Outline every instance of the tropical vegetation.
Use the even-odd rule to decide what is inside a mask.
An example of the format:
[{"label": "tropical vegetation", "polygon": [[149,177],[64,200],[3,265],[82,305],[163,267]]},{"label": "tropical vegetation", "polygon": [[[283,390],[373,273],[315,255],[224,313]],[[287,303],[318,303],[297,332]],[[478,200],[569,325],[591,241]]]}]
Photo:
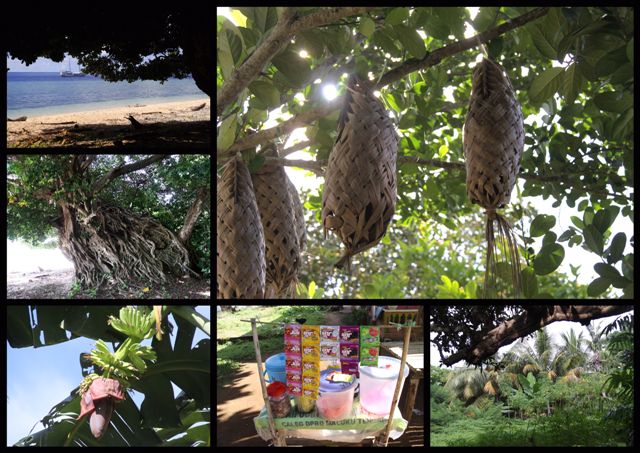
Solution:
[{"label": "tropical vegetation", "polygon": [[546,328],[537,331],[531,344],[519,342],[507,352],[490,357],[481,367],[461,367],[451,370],[431,366],[430,397],[431,417],[430,446],[627,446],[633,443],[633,315],[629,314],[599,329],[587,326],[588,335],[572,330],[562,334],[560,344],[554,345]]}]

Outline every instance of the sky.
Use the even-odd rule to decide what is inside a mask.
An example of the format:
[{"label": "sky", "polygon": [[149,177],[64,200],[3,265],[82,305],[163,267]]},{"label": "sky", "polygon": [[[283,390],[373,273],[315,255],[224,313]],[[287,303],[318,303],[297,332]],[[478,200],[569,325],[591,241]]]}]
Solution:
[{"label": "sky", "polygon": [[79,70],[77,58],[71,57],[67,57],[64,62],[57,63],[47,58],[39,57],[34,63],[28,66],[21,62],[20,60],[7,58],[7,66],[10,71],[19,72],[58,72],[62,70],[68,70],[70,62],[72,72],[76,72]]},{"label": "sky", "polygon": [[[33,347],[14,349],[7,343],[7,445],[10,446],[27,435],[36,423],[33,434],[45,428],[39,421],[48,414],[51,408],[69,396],[71,391],[77,387],[83,379],[79,362],[79,353],[91,351],[95,344],[94,340],[82,337],[55,345],[37,348]],[[197,306],[196,310],[207,319],[211,319],[210,306]],[[192,345],[197,344],[200,340],[210,338],[199,329],[196,329]],[[144,398],[143,394],[133,391],[132,399],[139,408]],[[173,385],[174,397],[181,391],[177,386]],[[175,345],[175,332],[171,337],[171,345]],[[142,341],[142,345],[150,345],[152,340]],[[172,314],[168,319],[175,326]],[[108,343],[111,350],[112,345]]]},{"label": "sky", "polygon": [[[568,242],[564,242],[565,257],[558,270],[572,278],[570,265],[579,267],[577,282],[586,286],[599,276],[592,267],[601,261],[597,255],[584,249],[580,246],[569,247]],[[552,206],[555,200],[552,196],[545,200],[540,196],[522,198],[524,204],[530,203],[540,214],[552,215],[557,218],[556,225],[551,229],[558,237],[573,224],[569,221],[571,216],[576,216],[582,219],[584,213],[577,210],[578,201],[573,209],[567,205],[564,199],[558,208]],[[323,183],[323,178],[318,177],[310,171],[286,166],[285,171],[298,190],[315,190]],[[611,239],[619,232],[624,232],[628,239],[624,254],[633,252],[629,239],[634,235],[633,223],[631,219],[620,214],[611,228]],[[283,115],[279,108],[270,112],[268,119],[264,126],[265,129],[277,126],[283,120],[289,119],[292,115],[288,114]],[[305,128],[298,128],[292,132],[284,146],[285,149],[297,143],[308,140],[305,134]],[[528,117],[525,121],[525,127],[539,127],[543,125],[542,117],[547,113],[541,111],[538,115]],[[314,161],[315,157],[303,151],[299,151],[286,156],[291,160],[307,160]],[[232,16],[230,8],[226,7],[217,7],[217,14],[224,16],[238,26],[238,20]],[[335,97],[335,86],[325,86],[327,102]],[[516,202],[518,193],[522,191],[524,184],[524,180],[520,178],[517,184],[519,189],[514,191],[512,202]],[[444,90],[446,100],[450,102],[456,101],[452,95],[453,87],[449,87]],[[543,237],[534,238],[533,250],[541,250]],[[468,38],[476,34],[475,30],[467,23],[464,38]],[[529,232],[531,222],[533,218],[523,219],[522,226],[525,232]],[[478,7],[469,7],[471,19],[475,17],[478,12]],[[612,288],[612,297],[618,297],[622,295],[622,290]],[[564,66],[568,63],[568,59],[566,63],[553,62],[553,66]],[[478,50],[478,59],[483,58]],[[424,39],[424,32],[418,31]],[[621,165],[620,172],[625,171]],[[484,233],[479,231],[479,236]]]},{"label": "sky", "polygon": [[[547,331],[551,337],[551,341],[556,347],[562,343],[561,336],[564,332],[568,334],[570,330],[574,330],[577,337],[582,332],[584,338],[590,338],[587,327],[577,322],[559,321],[546,326]],[[590,323],[595,329],[599,329],[611,323],[620,316],[625,316],[629,313],[607,317],[594,320]],[[434,344],[430,341],[430,365],[441,366],[439,352]],[[506,346],[501,347],[498,351],[499,354],[503,354],[508,351],[513,347],[520,344],[520,339]],[[534,337],[533,336],[524,341],[533,346]],[[463,366],[465,362],[461,361],[454,365],[453,368]],[[430,338],[434,338],[435,334],[430,332]],[[452,367],[443,367],[449,369]]]}]

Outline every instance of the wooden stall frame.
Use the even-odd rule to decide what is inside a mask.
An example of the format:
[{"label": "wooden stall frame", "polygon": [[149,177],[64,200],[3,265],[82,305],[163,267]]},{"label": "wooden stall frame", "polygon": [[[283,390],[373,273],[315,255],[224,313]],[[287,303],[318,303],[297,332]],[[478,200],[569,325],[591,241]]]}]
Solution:
[{"label": "wooden stall frame", "polygon": [[[262,365],[262,361],[257,330],[257,324],[268,324],[284,326],[287,322],[263,322],[252,318],[249,320],[239,320],[242,322],[250,322],[252,325],[252,331],[258,371],[264,400],[267,412],[271,434],[275,446],[287,446],[285,437],[280,431],[275,428],[275,423],[268,399],[266,384],[263,373]],[[397,329],[402,327],[404,331],[403,350],[399,372],[395,390],[386,427],[380,435],[374,439],[374,446],[387,446],[388,440],[396,405],[400,395],[399,395],[404,373],[404,368],[406,366],[406,360],[410,339],[411,325],[406,326],[396,325],[380,325],[375,327],[382,329]]]}]

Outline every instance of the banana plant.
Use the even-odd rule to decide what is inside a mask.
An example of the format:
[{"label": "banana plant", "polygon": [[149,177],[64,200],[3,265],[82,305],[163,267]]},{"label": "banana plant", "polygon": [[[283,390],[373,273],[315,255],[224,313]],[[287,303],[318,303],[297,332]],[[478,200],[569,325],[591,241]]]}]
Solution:
[{"label": "banana plant", "polygon": [[99,438],[105,433],[108,427],[115,403],[124,400],[130,382],[136,380],[146,371],[147,365],[145,360],[154,361],[157,357],[152,347],[140,345],[141,341],[151,338],[155,331],[160,339],[161,332],[160,327],[160,322],[162,315],[162,306],[155,306],[153,312],[146,306],[128,306],[120,309],[118,318],[110,316],[107,323],[117,331],[128,336],[115,352],[111,352],[103,340],[97,340],[95,347],[91,354],[84,356],[95,365],[94,369],[100,368],[104,371],[102,376],[92,373],[86,376],[81,383],[78,393],[81,397],[81,413],[77,420],[82,419],[85,415],[90,415],[90,425],[93,436]]}]

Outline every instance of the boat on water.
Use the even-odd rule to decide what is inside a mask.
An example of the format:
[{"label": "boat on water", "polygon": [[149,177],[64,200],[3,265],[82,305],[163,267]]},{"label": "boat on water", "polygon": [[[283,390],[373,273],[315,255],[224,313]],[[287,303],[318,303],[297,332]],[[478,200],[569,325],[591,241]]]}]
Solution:
[{"label": "boat on water", "polygon": [[68,59],[68,70],[61,70],[60,72],[60,76],[63,77],[84,77],[87,75],[81,72],[75,72],[71,71],[70,59]]}]

